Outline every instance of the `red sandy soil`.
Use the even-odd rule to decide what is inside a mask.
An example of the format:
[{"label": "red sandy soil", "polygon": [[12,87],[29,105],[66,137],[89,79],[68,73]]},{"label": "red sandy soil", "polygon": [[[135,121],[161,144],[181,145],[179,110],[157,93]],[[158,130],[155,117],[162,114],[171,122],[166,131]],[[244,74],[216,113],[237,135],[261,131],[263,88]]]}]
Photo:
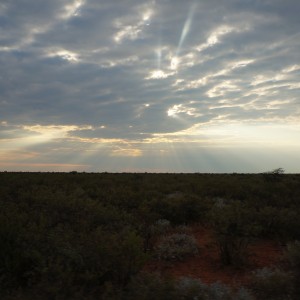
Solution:
[{"label": "red sandy soil", "polygon": [[218,248],[215,242],[213,234],[211,230],[203,227],[196,226],[192,228],[192,233],[197,240],[199,248],[199,255],[185,259],[184,261],[178,261],[166,262],[154,260],[149,263],[145,266],[145,271],[150,272],[157,272],[162,275],[169,275],[176,278],[184,276],[201,279],[205,283],[209,284],[218,281],[233,286],[246,285],[249,281],[252,271],[266,267],[272,267],[279,263],[283,253],[283,248],[278,242],[271,240],[260,240],[255,242],[249,246],[249,261],[247,265],[240,269],[232,267],[225,267],[221,265]]}]

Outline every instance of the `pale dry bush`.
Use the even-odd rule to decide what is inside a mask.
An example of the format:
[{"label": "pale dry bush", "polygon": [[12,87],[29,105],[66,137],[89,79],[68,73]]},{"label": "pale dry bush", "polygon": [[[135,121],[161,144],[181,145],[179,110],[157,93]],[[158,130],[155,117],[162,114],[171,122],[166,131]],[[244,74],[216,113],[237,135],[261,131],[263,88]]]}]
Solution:
[{"label": "pale dry bush", "polygon": [[198,254],[198,248],[196,239],[192,235],[182,234],[175,233],[168,236],[163,237],[160,242],[156,248],[156,253],[158,258],[164,260],[181,260],[186,257],[196,255]]}]

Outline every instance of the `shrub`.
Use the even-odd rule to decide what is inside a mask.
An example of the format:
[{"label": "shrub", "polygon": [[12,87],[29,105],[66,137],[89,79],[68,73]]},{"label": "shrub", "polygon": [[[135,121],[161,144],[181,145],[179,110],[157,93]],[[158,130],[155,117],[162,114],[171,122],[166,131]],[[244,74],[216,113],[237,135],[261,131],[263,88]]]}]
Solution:
[{"label": "shrub", "polygon": [[211,211],[211,221],[216,237],[217,244],[219,248],[221,262],[225,265],[232,265],[237,267],[241,267],[247,262],[248,256],[248,246],[252,238],[257,235],[259,228],[253,219],[253,213],[249,207],[240,201],[233,201],[221,206],[215,205]]},{"label": "shrub", "polygon": [[296,241],[293,243],[289,243],[287,246],[287,251],[286,256],[289,262],[292,269],[293,275],[293,279],[294,291],[295,295],[299,298],[300,292],[300,241]]},{"label": "shrub", "polygon": [[182,277],[177,281],[171,280],[167,278],[163,278],[156,274],[139,274],[133,278],[127,288],[124,299],[129,300],[135,299],[144,300],[154,300],[152,299],[161,300],[187,300],[191,299],[196,300],[253,300],[253,298],[245,288],[241,288],[235,293],[231,288],[221,283],[217,282],[210,285],[204,283],[199,279],[187,277]]},{"label": "shrub", "polygon": [[231,300],[231,292],[230,288],[223,284],[218,282],[211,284],[209,291],[209,299],[218,300]]},{"label": "shrub", "polygon": [[278,213],[278,217],[280,221],[280,228],[279,226],[278,230],[280,233],[280,238],[285,241],[298,240],[300,239],[300,222],[299,215],[300,211],[299,208],[295,207],[287,207],[289,208],[284,208],[279,210]]},{"label": "shrub", "polygon": [[131,281],[127,287],[124,299],[127,300],[137,299],[142,300],[154,300],[152,299],[159,300],[179,300],[178,294],[173,281],[168,279],[163,279],[157,274],[149,274],[140,274],[134,277],[133,277]]},{"label": "shrub", "polygon": [[287,246],[287,251],[286,256],[290,263],[292,268],[300,273],[300,241],[296,241],[292,243],[289,243]]},{"label": "shrub", "polygon": [[151,235],[162,235],[167,233],[170,229],[171,228],[170,221],[165,219],[158,219],[154,224],[150,226],[150,231]]},{"label": "shrub", "polygon": [[191,233],[192,229],[186,225],[179,225],[175,227],[174,230],[176,233],[181,234],[187,234]]},{"label": "shrub", "polygon": [[227,286],[219,282],[216,282],[210,285],[205,284],[201,280],[187,277],[182,277],[179,281],[177,285],[177,289],[178,293],[180,299],[186,299],[209,300],[253,300],[253,298],[250,294],[246,289],[242,287],[235,293]]},{"label": "shrub", "polygon": [[194,237],[190,235],[184,234],[176,234],[178,233],[164,237],[156,248],[156,252],[159,259],[168,260],[182,260],[184,257],[198,254],[198,250],[197,243]]},{"label": "shrub", "polygon": [[209,293],[208,286],[201,281],[202,280],[186,277],[181,277],[176,287],[176,289],[180,299],[198,299],[200,300],[205,299],[209,299]]},{"label": "shrub", "polygon": [[260,228],[261,226],[261,235],[266,237],[270,237],[278,236],[278,235],[280,231],[280,224],[282,223],[280,219],[280,215],[281,211],[277,207],[269,206],[264,206],[260,207],[257,213],[257,223],[258,221]]},{"label": "shrub", "polygon": [[153,224],[149,226],[148,227],[145,223],[142,229],[142,234],[144,238],[144,251],[154,250],[153,249],[153,248],[159,236],[167,234],[171,228],[170,221],[165,219],[159,219]]},{"label": "shrub", "polygon": [[285,300],[292,299],[293,291],[293,285],[292,278],[291,274],[278,269],[263,268],[256,271],[253,274],[251,286],[256,296],[260,299],[269,300],[267,299],[274,300]]},{"label": "shrub", "polygon": [[205,220],[208,209],[209,210],[210,206],[207,199],[200,198],[192,195],[179,194],[175,193],[166,197],[162,199],[156,199],[150,203],[150,208],[151,212],[159,215],[162,219],[166,219],[170,220],[172,224],[178,225],[183,224],[188,224],[194,222],[200,222]]},{"label": "shrub", "polygon": [[254,300],[253,296],[251,294],[246,288],[242,287],[236,292],[236,293],[234,297],[233,296],[233,300]]}]

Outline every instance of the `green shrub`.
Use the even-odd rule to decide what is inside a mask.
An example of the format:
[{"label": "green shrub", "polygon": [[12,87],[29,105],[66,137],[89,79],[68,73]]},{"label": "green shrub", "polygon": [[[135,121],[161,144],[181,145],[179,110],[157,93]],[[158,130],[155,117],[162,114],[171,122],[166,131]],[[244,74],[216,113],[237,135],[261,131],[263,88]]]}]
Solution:
[{"label": "green shrub", "polygon": [[221,262],[225,265],[232,265],[237,267],[241,267],[247,263],[248,255],[248,246],[252,238],[258,234],[259,226],[255,223],[253,211],[245,204],[240,201],[228,201],[227,203],[218,201],[211,211],[211,224],[214,230],[220,255]]},{"label": "green shrub", "polygon": [[147,226],[147,224],[143,224],[143,226],[141,226],[141,233],[144,239],[144,250],[145,252],[151,250],[153,250],[153,248],[157,240],[161,235],[165,235],[171,229],[171,225],[169,220],[163,219],[159,219],[152,224]]},{"label": "green shrub", "polygon": [[280,209],[277,208],[272,206],[261,206],[263,207],[259,207],[259,209],[257,213],[257,221],[259,224],[261,228],[261,235],[265,237],[274,237],[278,236],[281,221],[280,218]]},{"label": "green shrub", "polygon": [[206,219],[206,215],[210,207],[210,203],[208,203],[207,199],[201,198],[191,195],[187,195],[179,193],[174,193],[162,199],[156,199],[150,203],[150,210],[154,213],[158,214],[162,219],[166,219],[171,221],[171,223],[176,225],[183,224],[188,224],[194,222],[202,222]]}]

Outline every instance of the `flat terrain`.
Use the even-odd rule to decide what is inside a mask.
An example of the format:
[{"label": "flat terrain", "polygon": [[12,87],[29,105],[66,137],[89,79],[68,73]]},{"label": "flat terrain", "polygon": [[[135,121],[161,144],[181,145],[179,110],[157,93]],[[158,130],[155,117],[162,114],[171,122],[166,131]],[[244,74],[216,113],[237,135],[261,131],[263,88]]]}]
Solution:
[{"label": "flat terrain", "polygon": [[190,277],[200,279],[205,283],[210,284],[215,282],[219,282],[233,286],[241,286],[246,285],[249,283],[252,271],[266,267],[274,267],[280,265],[283,254],[284,248],[280,243],[270,239],[260,239],[249,245],[249,260],[247,264],[240,269],[232,266],[223,266],[220,262],[218,247],[214,238],[214,233],[209,229],[202,226],[195,226],[191,228],[191,232],[197,241],[199,249],[199,254],[195,256],[186,258],[182,261],[178,261],[164,262],[156,260],[153,260],[147,263],[144,270],[147,272],[157,272],[165,276],[171,276],[176,278],[185,277]]},{"label": "flat terrain", "polygon": [[[281,169],[261,174],[217,174],[79,173],[75,171],[68,173],[36,173],[0,172],[0,298],[6,300],[25,299],[61,299],[154,300],[165,300],[171,291],[173,299],[192,299],[202,293],[214,293],[217,287],[212,283],[221,282],[230,295],[225,299],[253,299],[234,297],[241,287],[245,287],[254,299],[282,300],[287,294],[290,299],[300,299],[295,293],[300,284],[297,280],[300,276],[300,264],[297,260],[300,255],[300,187],[300,174],[283,174]],[[178,285],[182,276],[189,283],[196,281],[197,291]],[[192,298],[184,298],[187,292],[194,293]]]}]

